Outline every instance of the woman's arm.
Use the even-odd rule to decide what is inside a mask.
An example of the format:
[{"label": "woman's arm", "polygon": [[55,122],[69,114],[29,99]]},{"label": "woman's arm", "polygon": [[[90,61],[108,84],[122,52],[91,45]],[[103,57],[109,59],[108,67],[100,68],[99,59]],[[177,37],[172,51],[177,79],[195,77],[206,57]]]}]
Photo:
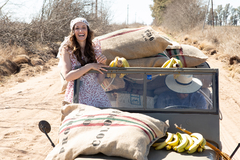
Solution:
[{"label": "woman's arm", "polygon": [[[105,55],[102,54],[101,45],[100,41],[97,39],[96,40],[95,39],[93,43],[94,49],[94,53],[95,51],[97,63],[103,64],[106,65],[106,63],[107,59]],[[97,79],[98,83],[101,84],[105,78],[105,74],[98,74]],[[107,65],[106,67],[108,67]]]},{"label": "woman's arm", "polygon": [[[99,54],[101,55],[96,56],[96,59],[99,64],[107,65],[106,64],[107,59],[105,55]],[[102,83],[105,78],[105,74],[101,74],[99,73],[97,77],[98,79],[98,83],[101,84],[102,84]]]},{"label": "woman's arm", "polygon": [[89,71],[90,70],[92,69],[97,71],[101,73],[102,74],[104,73],[101,71],[108,71],[105,69],[101,67],[106,67],[106,65],[94,63],[90,63],[85,65],[85,66],[78,68],[80,69],[72,70],[72,68],[70,58],[70,56],[66,49],[63,52],[62,59],[63,57],[63,66],[62,70],[63,76],[64,76],[66,81],[71,81],[79,78]]}]

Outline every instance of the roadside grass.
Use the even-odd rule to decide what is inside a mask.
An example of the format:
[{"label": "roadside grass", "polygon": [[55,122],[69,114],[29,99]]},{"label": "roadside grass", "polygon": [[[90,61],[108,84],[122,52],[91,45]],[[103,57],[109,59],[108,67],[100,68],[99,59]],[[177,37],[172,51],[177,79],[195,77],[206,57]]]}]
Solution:
[{"label": "roadside grass", "polygon": [[219,60],[225,63],[229,71],[231,71],[231,77],[235,77],[235,74],[240,74],[240,26],[206,26],[203,30],[202,26],[199,26],[189,31],[183,32],[170,31],[165,28],[161,28],[161,30],[173,36],[176,40],[178,42],[181,44],[187,44],[192,45],[198,48],[208,55],[213,55]]}]

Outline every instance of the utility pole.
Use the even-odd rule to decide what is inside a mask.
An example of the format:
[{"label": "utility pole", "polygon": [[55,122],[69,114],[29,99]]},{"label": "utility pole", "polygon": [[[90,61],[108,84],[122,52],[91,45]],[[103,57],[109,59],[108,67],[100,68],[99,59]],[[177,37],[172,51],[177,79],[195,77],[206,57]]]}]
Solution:
[{"label": "utility pole", "polygon": [[101,20],[103,17],[103,10],[102,12],[103,4],[103,0],[101,0]]},{"label": "utility pole", "polygon": [[214,28],[214,19],[213,6],[213,0],[211,0],[212,6],[212,11],[211,9],[212,17],[212,25]]},{"label": "utility pole", "polygon": [[205,13],[204,24],[203,25],[202,32],[203,32],[206,20],[208,12],[210,1],[210,0],[208,2],[208,3]]},{"label": "utility pole", "polygon": [[127,5],[127,26],[128,24],[129,12],[129,5]]},{"label": "utility pole", "polygon": [[97,4],[98,4],[97,0],[96,0],[95,4],[96,2],[95,7],[95,18],[97,18],[98,13],[97,15],[98,10],[97,12],[98,8]]},{"label": "utility pole", "polygon": [[91,16],[93,17],[94,6],[94,2],[92,0],[91,7],[92,5],[91,10]]},{"label": "utility pole", "polygon": [[135,24],[136,22],[136,12],[135,14]]}]

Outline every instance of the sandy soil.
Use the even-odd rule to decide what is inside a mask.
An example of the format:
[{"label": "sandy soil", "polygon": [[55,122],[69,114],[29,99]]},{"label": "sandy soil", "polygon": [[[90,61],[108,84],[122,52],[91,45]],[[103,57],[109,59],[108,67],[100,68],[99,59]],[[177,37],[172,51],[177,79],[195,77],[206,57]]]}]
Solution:
[{"label": "sandy soil", "polygon": [[[63,99],[63,94],[58,94],[60,85],[59,70],[56,65],[51,67],[51,70],[46,73],[43,73],[35,77],[33,77],[22,83],[19,83],[9,88],[5,87],[0,87],[0,110],[1,114],[0,119],[0,160],[10,160],[14,159],[21,160],[43,160],[52,149],[52,147],[46,136],[39,130],[38,125],[39,121],[46,120],[51,124],[51,131],[49,134],[55,144],[57,141],[57,135],[60,119],[60,114],[61,102]],[[229,71],[224,68],[224,64],[212,56],[207,60],[212,68],[219,68],[220,85],[219,83],[220,107],[223,118],[220,123],[221,133],[221,140],[223,144],[223,151],[230,155],[240,141],[240,101],[239,97],[240,93],[240,81],[238,77],[232,78],[229,75]],[[240,149],[234,156],[234,160],[240,160]]]}]

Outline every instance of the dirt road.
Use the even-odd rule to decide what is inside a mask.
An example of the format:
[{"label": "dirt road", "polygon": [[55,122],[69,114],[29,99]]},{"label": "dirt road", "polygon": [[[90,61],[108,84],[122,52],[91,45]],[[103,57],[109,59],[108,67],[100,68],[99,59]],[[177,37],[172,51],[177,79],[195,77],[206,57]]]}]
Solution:
[{"label": "dirt road", "polygon": [[[48,153],[52,150],[52,146],[44,134],[39,131],[38,126],[38,122],[41,120],[47,120],[51,125],[52,129],[49,135],[55,144],[57,141],[57,135],[60,119],[60,114],[61,102],[64,96],[58,93],[60,84],[59,75],[59,70],[57,66],[53,66],[50,72],[33,77],[25,82],[19,84],[0,92],[0,143],[0,160],[10,160],[14,159],[21,160],[41,160],[45,158]],[[239,78],[233,79],[227,75],[229,75],[228,71],[224,69],[222,62],[218,61],[213,57],[209,57],[208,61],[211,67],[220,69],[220,107],[223,117],[220,125],[221,131],[221,140],[223,144],[223,151],[230,155],[240,141],[240,101],[239,97],[240,93],[240,82]],[[240,160],[240,149],[234,156],[234,160]]]}]

